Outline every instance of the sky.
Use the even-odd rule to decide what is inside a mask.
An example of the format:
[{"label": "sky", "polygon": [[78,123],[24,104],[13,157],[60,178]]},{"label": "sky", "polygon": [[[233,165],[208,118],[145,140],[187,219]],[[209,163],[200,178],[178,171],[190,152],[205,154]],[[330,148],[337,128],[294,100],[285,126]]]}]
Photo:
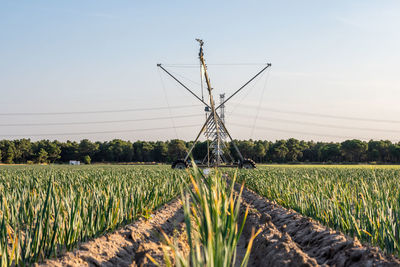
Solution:
[{"label": "sky", "polygon": [[144,140],[194,139],[204,121],[204,106],[155,65],[160,63],[197,94],[201,96],[197,37],[205,40],[204,51],[215,99],[219,103],[219,94],[224,93],[229,96],[268,63],[273,65],[226,104],[226,125],[235,139],[251,139],[275,140],[291,138],[319,141],[341,141],[352,138],[400,141],[400,67],[400,34],[400,2],[396,0],[371,1],[367,0],[337,1],[306,0],[302,1],[110,1],[103,0],[69,1],[16,1],[0,0],[0,139],[17,139],[22,138],[60,140],[80,140],[85,138],[102,141],[118,138],[131,141]]}]

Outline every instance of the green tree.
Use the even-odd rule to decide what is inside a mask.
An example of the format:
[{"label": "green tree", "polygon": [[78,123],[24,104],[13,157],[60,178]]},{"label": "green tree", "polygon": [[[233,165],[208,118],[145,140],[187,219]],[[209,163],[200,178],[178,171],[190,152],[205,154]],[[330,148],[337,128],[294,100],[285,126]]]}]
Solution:
[{"label": "green tree", "polygon": [[54,162],[60,158],[61,150],[60,146],[57,143],[57,141],[55,141],[51,143],[48,143],[46,150],[46,151],[48,154],[48,159],[50,162]]},{"label": "green tree", "polygon": [[1,140],[0,143],[0,151],[2,151],[2,158],[4,163],[8,163],[9,164],[13,163],[15,147],[13,142],[8,140]]},{"label": "green tree", "polygon": [[89,155],[85,155],[87,156],[84,156],[83,160],[84,164],[89,164],[87,165],[91,164],[91,157]]},{"label": "green tree", "polygon": [[400,162],[400,143],[398,144],[393,144],[389,147],[390,159],[391,162],[396,162],[396,163]]},{"label": "green tree", "polygon": [[41,149],[45,150],[47,154],[47,158],[46,161],[54,162],[59,159],[60,159],[61,149],[61,144],[57,141],[43,140],[38,141],[32,144],[32,149],[37,158],[39,154],[41,150]]},{"label": "green tree", "polygon": [[79,144],[76,142],[72,142],[68,140],[67,142],[61,144],[60,148],[61,150],[60,156],[60,160],[63,162],[67,162],[71,160],[75,160],[79,159]]},{"label": "green tree", "polygon": [[352,139],[354,140],[347,140],[341,143],[341,152],[345,160],[351,162],[360,162],[366,159],[366,152],[368,147],[367,143],[361,141],[356,139]]},{"label": "green tree", "polygon": [[48,154],[45,149],[41,148],[37,156],[37,162],[40,163],[46,163],[48,159]]},{"label": "green tree", "polygon": [[31,159],[33,155],[32,148],[32,144],[30,140],[31,139],[21,139],[19,140],[15,140],[14,143],[17,151],[18,151],[15,156],[16,156],[16,161],[19,162],[23,163],[26,162]]},{"label": "green tree", "polygon": [[341,157],[340,146],[340,144],[336,143],[327,143],[329,144],[324,144],[321,148],[321,157],[323,161],[329,161],[336,162],[340,161]]},{"label": "green tree", "polygon": [[143,142],[141,141],[137,141],[135,142],[134,142],[132,146],[133,146],[134,154],[134,160],[137,161],[142,162],[144,161],[143,156],[143,152],[142,148],[143,146]]},{"label": "green tree", "polygon": [[370,140],[368,143],[368,149],[367,153],[368,157],[368,160],[373,161],[385,162],[389,162],[391,158],[390,153],[390,147],[392,144],[390,141],[386,140],[387,141],[379,140],[381,141],[376,141]]},{"label": "green tree", "polygon": [[255,145],[253,140],[245,140],[237,142],[237,145],[241,153],[244,158],[248,158],[255,159]]},{"label": "green tree", "polygon": [[286,141],[284,140],[278,140],[280,141],[276,141],[272,146],[272,150],[271,148],[272,154],[272,156],[275,162],[284,162],[289,151],[289,150],[286,145]]},{"label": "green tree", "polygon": [[255,155],[260,163],[261,161],[262,163],[262,159],[266,156],[266,148],[264,144],[260,141],[256,143],[255,147],[254,151],[255,149]]},{"label": "green tree", "polygon": [[113,139],[109,144],[108,150],[109,154],[109,158],[111,158],[111,161],[124,162],[130,162],[133,160],[134,156],[134,149],[132,143],[118,139]]},{"label": "green tree", "polygon": [[154,161],[159,162],[165,162],[167,161],[168,153],[168,147],[166,143],[161,141],[159,141],[155,143],[153,151],[153,157]]},{"label": "green tree", "polygon": [[6,153],[6,159],[5,163],[10,164],[14,163],[15,151],[13,143],[12,145],[8,146]]},{"label": "green tree", "polygon": [[181,140],[177,139],[172,139],[168,144],[168,156],[170,161],[173,161],[177,159],[184,158],[187,150],[185,142]]},{"label": "green tree", "polygon": [[80,141],[78,149],[80,156],[80,158],[84,158],[87,155],[91,157],[92,158],[95,154],[99,148],[99,145],[96,143],[94,143],[87,139],[84,139]]},{"label": "green tree", "polygon": [[289,161],[294,162],[298,161],[298,157],[302,157],[302,149],[300,145],[300,141],[296,139],[292,138],[290,138],[290,139],[286,141],[286,146],[288,150],[287,154],[286,155],[286,160]]},{"label": "green tree", "polygon": [[146,162],[150,162],[154,161],[153,156],[152,158],[153,154],[152,152],[154,148],[152,143],[150,142],[143,142],[142,147],[143,161]]}]

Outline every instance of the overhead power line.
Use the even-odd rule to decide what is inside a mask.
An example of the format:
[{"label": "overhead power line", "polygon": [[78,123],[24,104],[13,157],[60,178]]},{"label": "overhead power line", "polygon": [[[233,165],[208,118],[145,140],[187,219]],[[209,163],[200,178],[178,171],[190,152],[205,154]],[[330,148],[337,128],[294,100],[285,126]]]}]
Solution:
[{"label": "overhead power line", "polygon": [[180,106],[160,107],[142,108],[128,109],[110,110],[106,110],[84,111],[80,111],[58,112],[28,112],[4,113],[0,113],[0,116],[31,116],[52,115],[62,115],[83,114],[88,114],[109,113],[114,113],[131,112],[144,111],[161,110],[176,109],[194,107],[199,106],[201,105],[181,105]]},{"label": "overhead power line", "polygon": [[[368,118],[362,117],[356,117],[344,116],[325,114],[307,112],[293,111],[289,111],[271,108],[262,107],[261,109],[264,110],[277,113],[287,114],[300,115],[314,117],[318,117],[336,119],[346,120],[353,121],[366,121],[370,122],[387,123],[400,123],[400,120],[375,119]],[[251,105],[241,104],[237,104],[239,105],[248,108],[257,108]]]},{"label": "overhead power line", "polygon": [[65,122],[43,123],[18,123],[4,124],[0,124],[0,127],[21,126],[46,126],[67,125],[77,125],[98,124],[108,124],[112,123],[131,122],[147,121],[162,120],[178,118],[187,118],[204,116],[201,114],[193,114],[191,115],[172,116],[164,117],[155,117],[151,118],[135,119],[117,120],[97,121],[72,122]]},{"label": "overhead power line", "polygon": [[[132,132],[147,131],[164,130],[173,129],[175,127],[160,127],[158,128],[144,128],[140,129],[122,130],[100,131],[77,132],[63,133],[55,133],[33,134],[18,134],[0,135],[0,137],[33,137],[54,136],[59,136],[80,135],[100,134],[115,133],[127,133]],[[176,129],[177,128],[187,128],[196,127],[200,127],[202,126],[197,124],[195,125],[187,125],[175,126]]]},{"label": "overhead power line", "polygon": [[[300,134],[312,136],[327,137],[339,138],[346,139],[358,139],[357,137],[347,136],[334,135],[326,134],[321,134],[309,132],[297,131],[292,131],[283,129],[268,127],[256,127],[256,129],[263,130],[273,131],[278,132],[293,134]],[[230,123],[230,125],[239,126],[237,127],[251,128],[251,125],[247,125],[234,123]]]},{"label": "overhead power line", "polygon": [[[329,124],[316,123],[304,121],[293,120],[277,118],[267,117],[260,117],[259,115],[258,120],[281,122],[283,122],[297,124],[301,125],[305,125],[330,128],[343,129],[355,130],[370,131],[382,132],[393,133],[400,133],[400,130],[379,129],[374,128],[354,127],[345,126]],[[234,114],[234,116],[246,118],[253,118],[253,116],[246,115],[240,114]]]},{"label": "overhead power line", "polygon": [[197,82],[180,74],[176,72],[170,70],[171,73],[174,74],[174,75],[186,80],[187,81],[191,82],[191,83],[196,85],[197,86],[201,86],[201,83],[199,82]]}]

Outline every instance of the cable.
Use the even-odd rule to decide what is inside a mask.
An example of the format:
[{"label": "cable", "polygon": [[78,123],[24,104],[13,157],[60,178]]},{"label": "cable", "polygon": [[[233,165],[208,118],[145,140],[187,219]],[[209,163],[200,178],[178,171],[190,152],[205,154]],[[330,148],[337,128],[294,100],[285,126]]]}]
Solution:
[{"label": "cable", "polygon": [[270,71],[268,71],[266,76],[263,88],[260,99],[259,100],[258,109],[257,107],[256,115],[254,119],[253,126],[251,132],[251,138],[253,138],[254,131],[255,127],[259,114],[262,103],[262,102],[264,95],[267,84],[269,77]]},{"label": "cable", "polygon": [[[284,122],[302,125],[308,125],[313,126],[330,128],[343,129],[355,130],[370,131],[384,132],[391,133],[400,133],[400,130],[396,130],[380,129],[372,128],[354,127],[342,126],[338,125],[326,124],[317,123],[302,121],[293,120],[268,117],[258,117],[259,120],[269,121]],[[249,118],[253,118],[253,116],[251,116],[240,114],[235,114],[235,116],[240,117]]]},{"label": "cable", "polygon": [[146,111],[159,110],[174,109],[178,109],[192,107],[199,106],[201,105],[183,105],[179,106],[161,107],[144,108],[130,109],[112,110],[108,110],[86,111],[82,111],[60,112],[40,112],[18,113],[0,113],[0,116],[33,116],[52,115],[63,115],[84,114],[89,114],[110,113],[116,113],[127,112]]},{"label": "cable", "polygon": [[4,127],[23,126],[44,126],[65,125],[77,125],[98,124],[104,124],[113,123],[130,122],[147,121],[158,120],[162,120],[174,118],[181,118],[198,117],[203,116],[200,114],[193,114],[189,115],[185,115],[168,117],[156,117],[152,118],[134,119],[120,120],[98,121],[75,122],[66,122],[44,123],[24,123],[4,124],[0,124],[0,127]]},{"label": "cable", "polygon": [[[136,132],[140,131],[144,131],[165,130],[174,128],[172,127],[161,127],[159,128],[148,128],[140,129],[124,130],[106,131],[86,132],[82,132],[62,133],[56,133],[36,134],[20,134],[14,135],[16,134],[4,135],[0,135],[0,137],[10,137],[8,136],[17,137],[27,137],[27,136],[31,137],[52,136],[58,136],[79,135],[96,134],[115,133]],[[201,125],[183,125],[181,126],[175,126],[175,128],[186,128],[197,127],[201,127]]]},{"label": "cable", "polygon": [[[307,116],[316,117],[328,118],[345,120],[356,121],[365,121],[383,123],[400,123],[400,120],[392,120],[378,119],[374,119],[358,117],[354,117],[342,116],[325,114],[311,113],[307,112],[303,112],[287,111],[276,109],[263,107],[262,110],[264,110],[277,113],[290,114]],[[236,105],[240,105],[244,107],[251,108],[256,108],[253,106],[244,104],[236,103]]]},{"label": "cable", "polygon": [[201,84],[199,82],[193,81],[193,80],[186,77],[176,72],[169,70],[169,72],[170,72],[176,76],[177,76],[190,82],[193,84],[200,86]]},{"label": "cable", "polygon": [[[263,130],[274,131],[278,132],[289,133],[294,134],[292,133],[299,134],[308,135],[312,136],[327,137],[339,138],[348,139],[359,139],[355,137],[345,136],[334,135],[324,134],[320,134],[307,132],[299,131],[290,131],[282,129],[267,127],[257,127],[257,129]],[[234,123],[230,123],[230,124],[235,126],[248,128],[252,126],[249,125],[246,125]]]},{"label": "cable", "polygon": [[230,116],[237,108],[248,96],[262,78],[264,76],[265,72],[258,76],[251,86],[247,90],[247,92],[241,99],[238,103],[234,104],[234,106],[232,110],[229,114]]},{"label": "cable", "polygon": [[165,99],[167,103],[168,109],[169,114],[171,118],[171,122],[175,133],[176,139],[179,139],[178,136],[177,130],[176,129],[174,119],[173,121],[170,105],[168,99],[168,98],[164,82],[163,81],[159,68],[157,68],[157,71],[161,81],[164,94]]}]

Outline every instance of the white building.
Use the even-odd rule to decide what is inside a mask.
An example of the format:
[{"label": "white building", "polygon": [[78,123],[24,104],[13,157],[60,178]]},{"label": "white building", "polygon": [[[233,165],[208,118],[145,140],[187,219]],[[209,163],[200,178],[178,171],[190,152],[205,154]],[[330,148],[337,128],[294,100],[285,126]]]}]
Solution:
[{"label": "white building", "polygon": [[74,160],[70,160],[69,163],[69,165],[80,165],[80,161]]}]

